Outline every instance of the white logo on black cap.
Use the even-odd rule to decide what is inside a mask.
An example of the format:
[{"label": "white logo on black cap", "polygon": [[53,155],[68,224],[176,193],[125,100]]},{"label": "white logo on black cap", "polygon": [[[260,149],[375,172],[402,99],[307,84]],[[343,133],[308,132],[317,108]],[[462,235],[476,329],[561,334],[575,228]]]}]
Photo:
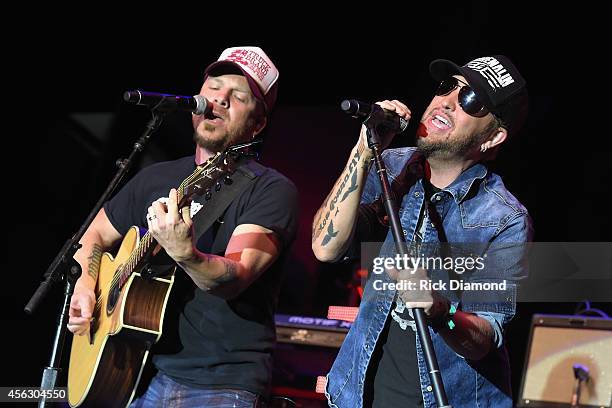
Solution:
[{"label": "white logo on black cap", "polygon": [[494,57],[482,57],[469,62],[467,67],[480,73],[487,81],[491,87],[495,89],[499,88],[503,88],[515,82],[514,80],[503,65]]}]

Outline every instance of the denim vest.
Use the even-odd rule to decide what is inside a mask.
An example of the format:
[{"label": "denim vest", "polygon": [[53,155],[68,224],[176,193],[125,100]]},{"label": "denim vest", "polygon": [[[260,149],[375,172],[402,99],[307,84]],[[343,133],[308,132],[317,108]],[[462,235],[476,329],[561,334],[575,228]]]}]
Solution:
[{"label": "denim vest", "polygon": [[[469,407],[512,407],[509,361],[503,338],[504,328],[515,313],[516,297],[516,281],[526,276],[525,253],[520,250],[499,258],[496,264],[508,282],[500,301],[490,302],[473,301],[467,296],[449,300],[463,311],[473,313],[489,321],[494,331],[494,346],[486,357],[478,361],[467,360],[453,351],[436,331],[429,329],[449,402],[454,408]],[[493,243],[526,243],[532,239],[531,221],[525,208],[506,189],[499,176],[488,171],[483,164],[475,164],[460,175],[452,184],[433,196],[432,203],[441,219],[426,223],[423,242],[439,242],[440,229],[448,242]],[[374,290],[372,276],[365,286],[357,318],[346,337],[328,376],[326,394],[330,407],[358,408],[363,406],[364,381],[370,359],[390,311],[395,295],[393,291]],[[423,159],[414,148],[387,149],[383,155],[392,189],[401,200],[400,218],[407,241],[413,241],[425,195],[422,180]],[[416,349],[421,388],[425,407],[437,407],[419,339],[416,335]],[[375,202],[380,196],[381,191],[374,168],[369,174],[361,200],[362,204]],[[389,231],[383,248],[392,246],[393,238]],[[385,273],[377,279],[390,280]]]}]

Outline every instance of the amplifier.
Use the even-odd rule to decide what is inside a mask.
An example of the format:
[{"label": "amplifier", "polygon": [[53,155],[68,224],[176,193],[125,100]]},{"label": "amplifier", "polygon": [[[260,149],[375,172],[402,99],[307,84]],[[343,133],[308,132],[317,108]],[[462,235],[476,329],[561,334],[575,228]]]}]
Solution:
[{"label": "amplifier", "polygon": [[579,316],[545,315],[533,316],[528,347],[524,368],[518,402],[518,407],[570,407],[572,400],[579,397],[579,407],[610,407],[612,402],[612,319]]}]

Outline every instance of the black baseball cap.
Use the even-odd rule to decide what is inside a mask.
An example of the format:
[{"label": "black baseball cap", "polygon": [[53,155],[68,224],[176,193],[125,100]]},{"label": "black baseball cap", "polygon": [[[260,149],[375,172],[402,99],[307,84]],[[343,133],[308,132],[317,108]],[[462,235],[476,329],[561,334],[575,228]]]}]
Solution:
[{"label": "black baseball cap", "polygon": [[528,104],[528,96],[526,82],[516,67],[509,58],[503,55],[493,55],[475,59],[462,66],[446,59],[437,59],[431,62],[429,66],[430,73],[436,81],[442,81],[451,76],[457,74],[462,75],[475,92],[478,98],[495,116],[501,120],[503,126],[511,133],[517,132],[522,126],[527,116]]}]

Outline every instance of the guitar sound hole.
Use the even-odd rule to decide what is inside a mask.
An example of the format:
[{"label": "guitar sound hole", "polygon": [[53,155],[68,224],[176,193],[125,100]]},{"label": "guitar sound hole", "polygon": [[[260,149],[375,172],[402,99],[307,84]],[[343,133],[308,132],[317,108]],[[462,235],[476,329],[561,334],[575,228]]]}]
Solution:
[{"label": "guitar sound hole", "polygon": [[120,293],[120,290],[117,284],[113,284],[109,292],[109,295],[107,305],[107,314],[111,314],[113,311],[118,301]]}]

